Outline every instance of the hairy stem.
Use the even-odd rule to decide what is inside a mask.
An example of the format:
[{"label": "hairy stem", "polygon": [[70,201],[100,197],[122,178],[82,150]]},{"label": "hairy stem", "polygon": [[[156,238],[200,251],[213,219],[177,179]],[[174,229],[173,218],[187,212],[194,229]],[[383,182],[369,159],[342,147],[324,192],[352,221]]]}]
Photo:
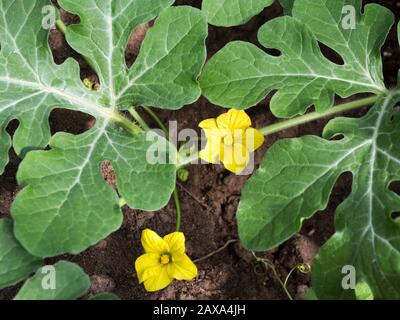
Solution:
[{"label": "hairy stem", "polygon": [[128,110],[131,115],[138,123],[143,129],[147,131],[149,130],[149,126],[147,124],[139,114],[136,110],[136,109],[132,107]]},{"label": "hairy stem", "polygon": [[[116,111],[114,111],[112,117],[113,122],[128,130],[129,131],[134,134],[141,132],[143,130],[138,126],[137,126],[128,119]],[[67,31],[67,27],[64,23],[61,18],[60,12],[61,11],[57,10],[58,14],[58,18],[56,21],[56,26],[60,32],[62,32],[65,36]],[[93,68],[87,58],[83,56],[84,60]]]},{"label": "hairy stem", "polygon": [[140,127],[136,125],[127,118],[115,111],[112,116],[112,121],[116,124],[124,128],[133,134],[135,134],[139,133],[143,131]]},{"label": "hairy stem", "polygon": [[67,30],[66,30],[67,28],[63,21],[62,21],[60,17],[56,20],[56,25],[57,29],[65,35]]},{"label": "hairy stem", "polygon": [[[338,105],[322,113],[314,112],[301,116],[284,121],[279,122],[265,127],[258,130],[265,136],[270,135],[278,132],[310,122],[323,118],[337,114],[347,111],[356,109],[360,108],[374,104],[379,100],[380,96],[373,96],[371,97],[365,98],[357,100],[351,102]],[[198,153],[195,153],[188,158],[183,161],[178,163],[177,167],[180,168],[185,166],[189,164],[198,158]]]},{"label": "hairy stem", "polygon": [[338,105],[326,111],[321,113],[317,112],[313,112],[308,114],[284,121],[273,124],[260,129],[259,130],[262,134],[266,136],[275,133],[310,122],[333,115],[347,111],[352,110],[370,105],[376,103],[380,96],[373,96],[371,97],[365,98],[357,100],[351,102]]}]

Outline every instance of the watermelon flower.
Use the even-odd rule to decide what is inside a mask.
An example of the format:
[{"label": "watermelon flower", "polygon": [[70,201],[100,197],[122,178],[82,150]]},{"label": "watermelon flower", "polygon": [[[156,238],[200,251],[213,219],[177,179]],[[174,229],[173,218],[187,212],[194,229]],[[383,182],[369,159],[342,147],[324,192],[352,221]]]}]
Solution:
[{"label": "watermelon flower", "polygon": [[145,289],[150,292],[161,290],[168,286],[174,279],[179,280],[193,280],[197,275],[198,271],[195,265],[185,253],[185,238],[183,232],[174,232],[162,238],[156,233],[149,229],[145,229],[142,233],[141,240],[145,253],[136,260],[135,266],[139,281],[139,283],[144,283]]},{"label": "watermelon flower", "polygon": [[206,148],[199,152],[199,157],[204,160],[210,163],[217,163],[222,162],[226,169],[236,174],[240,173],[246,168],[250,161],[250,154],[260,147],[264,141],[264,137],[262,133],[251,127],[251,120],[245,111],[230,109],[229,111],[217,117],[216,119],[212,118],[200,122],[199,127],[203,129],[207,140]]}]

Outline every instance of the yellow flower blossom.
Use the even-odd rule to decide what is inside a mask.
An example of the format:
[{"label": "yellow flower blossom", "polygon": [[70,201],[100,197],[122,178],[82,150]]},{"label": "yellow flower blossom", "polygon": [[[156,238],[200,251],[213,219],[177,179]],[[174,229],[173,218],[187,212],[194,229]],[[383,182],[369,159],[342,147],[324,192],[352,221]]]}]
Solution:
[{"label": "yellow flower blossom", "polygon": [[260,147],[264,141],[264,136],[257,130],[251,127],[251,120],[244,110],[240,110],[230,109],[229,111],[217,117],[216,119],[212,118],[200,122],[199,127],[204,130],[207,141],[205,148],[198,153],[200,158],[210,163],[217,163],[222,162],[226,169],[236,174],[238,174],[246,168],[250,161],[250,154]]},{"label": "yellow flower blossom", "polygon": [[168,286],[174,279],[179,280],[193,280],[197,275],[197,268],[195,265],[185,253],[185,238],[183,232],[174,232],[162,238],[156,233],[149,229],[145,229],[142,233],[141,240],[145,253],[136,260],[135,266],[138,277],[140,283],[144,283],[145,289],[151,292],[160,290]]}]

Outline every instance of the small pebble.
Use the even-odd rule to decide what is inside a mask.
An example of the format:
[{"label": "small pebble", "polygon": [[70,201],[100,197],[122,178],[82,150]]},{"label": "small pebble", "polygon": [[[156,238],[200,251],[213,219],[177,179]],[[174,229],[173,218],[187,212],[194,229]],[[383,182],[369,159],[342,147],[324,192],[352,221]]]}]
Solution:
[{"label": "small pebble", "polygon": [[115,283],[113,279],[106,275],[95,275],[91,277],[91,286],[90,291],[94,294],[96,294],[102,292],[112,292],[115,288],[116,287]]}]

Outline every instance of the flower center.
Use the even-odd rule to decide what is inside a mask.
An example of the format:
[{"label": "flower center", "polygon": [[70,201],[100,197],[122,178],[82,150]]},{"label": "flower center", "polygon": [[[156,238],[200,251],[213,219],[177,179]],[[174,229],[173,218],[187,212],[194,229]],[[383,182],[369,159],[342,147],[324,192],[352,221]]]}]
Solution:
[{"label": "flower center", "polygon": [[223,139],[223,143],[226,145],[232,145],[234,141],[233,140],[233,135],[231,134],[227,134]]},{"label": "flower center", "polygon": [[170,256],[167,254],[163,254],[160,259],[161,264],[168,264],[170,261]]}]

